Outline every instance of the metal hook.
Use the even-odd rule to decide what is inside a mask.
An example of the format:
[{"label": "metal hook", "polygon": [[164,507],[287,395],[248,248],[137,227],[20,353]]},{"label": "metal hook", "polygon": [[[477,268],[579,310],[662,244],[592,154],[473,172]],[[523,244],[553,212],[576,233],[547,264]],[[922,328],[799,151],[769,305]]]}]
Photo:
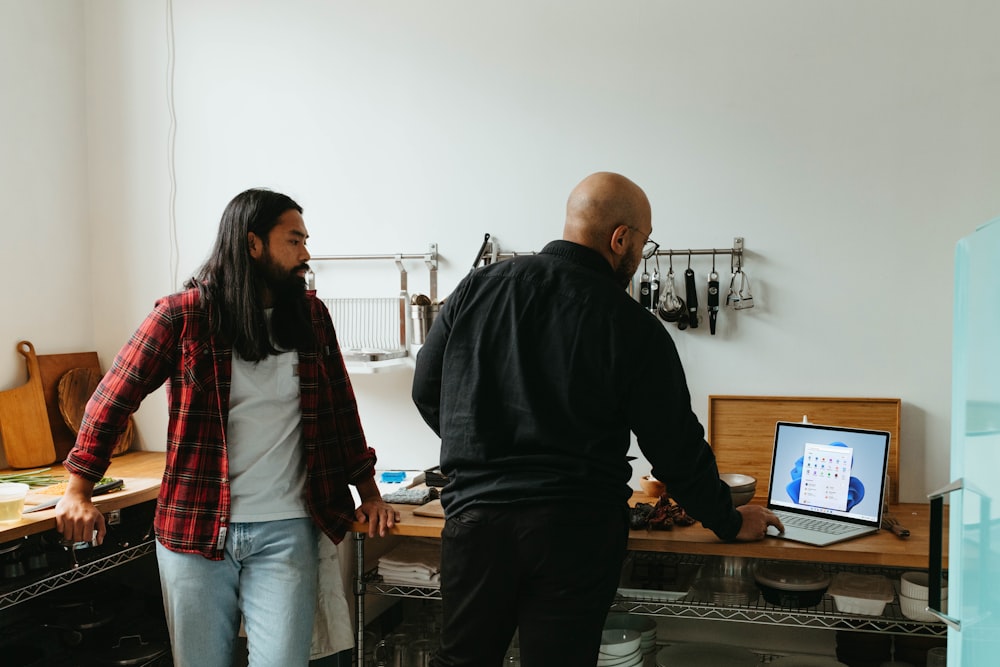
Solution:
[{"label": "metal hook", "polygon": [[686,268],[690,269],[691,267],[691,259],[692,253],[691,249],[688,249],[688,267]]}]

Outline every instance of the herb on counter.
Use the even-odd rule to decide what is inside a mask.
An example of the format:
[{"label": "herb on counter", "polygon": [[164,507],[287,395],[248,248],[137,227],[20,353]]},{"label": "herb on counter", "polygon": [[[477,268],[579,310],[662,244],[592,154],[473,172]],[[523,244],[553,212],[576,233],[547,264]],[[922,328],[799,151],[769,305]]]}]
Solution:
[{"label": "herb on counter", "polygon": [[27,485],[32,488],[44,487],[66,481],[65,476],[56,476],[51,474],[47,474],[52,468],[44,468],[35,470],[4,474],[0,474],[0,482],[22,483]]}]

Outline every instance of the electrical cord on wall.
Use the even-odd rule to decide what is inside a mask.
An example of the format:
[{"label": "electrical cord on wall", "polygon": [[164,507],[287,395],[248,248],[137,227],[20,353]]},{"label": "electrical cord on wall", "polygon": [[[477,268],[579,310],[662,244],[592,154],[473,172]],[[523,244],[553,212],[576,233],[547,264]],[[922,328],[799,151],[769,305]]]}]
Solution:
[{"label": "electrical cord on wall", "polygon": [[175,158],[176,136],[176,116],[174,100],[174,86],[175,48],[172,0],[166,0],[167,79],[166,83],[167,105],[170,119],[168,132],[167,149],[167,163],[170,187],[168,202],[168,224],[170,244],[170,292],[179,289],[178,278],[179,248],[177,237],[176,212],[176,175]]}]

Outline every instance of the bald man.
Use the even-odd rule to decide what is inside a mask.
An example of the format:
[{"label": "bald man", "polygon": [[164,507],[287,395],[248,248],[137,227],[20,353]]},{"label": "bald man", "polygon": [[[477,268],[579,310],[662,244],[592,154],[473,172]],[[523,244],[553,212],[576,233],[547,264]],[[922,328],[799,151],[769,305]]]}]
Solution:
[{"label": "bald man", "polygon": [[632,432],[655,475],[687,512],[725,541],[762,539],[768,525],[781,526],[774,514],[756,504],[735,508],[691,404],[683,369],[674,345],[663,324],[624,291],[643,257],[654,253],[650,203],[642,189],[623,175],[601,172],[586,177],[569,195],[563,239],[548,243],[538,255],[520,256],[472,271],[447,298],[417,358],[412,397],[423,418],[441,439],[440,467],[449,480],[441,494],[446,517],[442,538],[441,587],[444,625],[434,667],[498,666],[517,629],[523,665],[596,665],[603,623],[616,591],[626,550],[631,468],[626,458]]}]

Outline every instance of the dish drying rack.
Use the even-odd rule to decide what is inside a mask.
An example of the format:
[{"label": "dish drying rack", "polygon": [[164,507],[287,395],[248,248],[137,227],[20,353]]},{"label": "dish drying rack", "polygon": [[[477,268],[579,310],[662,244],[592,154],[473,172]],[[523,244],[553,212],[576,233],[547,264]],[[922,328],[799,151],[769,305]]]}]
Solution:
[{"label": "dish drying rack", "polygon": [[[313,255],[310,261],[393,261],[399,273],[400,285],[397,296],[365,298],[322,298],[333,320],[342,354],[350,370],[362,370],[373,372],[386,367],[402,365],[409,356],[406,316],[409,305],[408,276],[403,260],[422,260],[428,269],[430,280],[430,298],[433,304],[437,302],[437,283],[438,253],[437,244],[430,244],[428,251],[423,253],[370,254],[344,255]],[[315,291],[315,275],[311,270],[307,276],[307,288]]]}]

